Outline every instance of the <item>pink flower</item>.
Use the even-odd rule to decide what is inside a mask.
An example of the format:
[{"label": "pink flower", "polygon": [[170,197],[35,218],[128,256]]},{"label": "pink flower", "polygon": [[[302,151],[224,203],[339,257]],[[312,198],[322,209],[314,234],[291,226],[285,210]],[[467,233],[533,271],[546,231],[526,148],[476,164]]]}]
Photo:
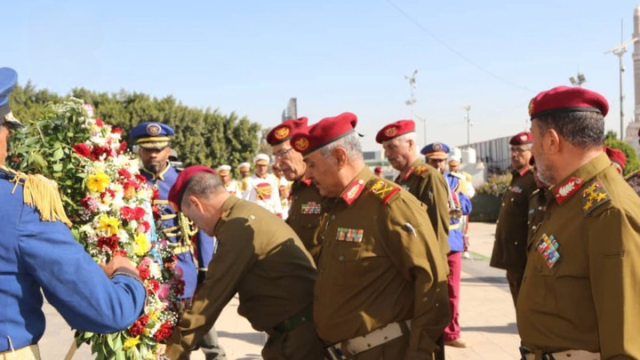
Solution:
[{"label": "pink flower", "polygon": [[95,121],[97,126],[99,127],[103,127],[104,125],[104,123],[102,119],[96,119]]},{"label": "pink flower", "polygon": [[141,265],[148,266],[152,263],[151,259],[147,257],[144,257],[141,261]]},{"label": "pink flower", "polygon": [[170,292],[170,286],[167,284],[162,284],[156,294],[161,300],[165,299],[169,296]]},{"label": "pink flower", "polygon": [[183,277],[183,271],[181,267],[182,266],[176,265],[175,268],[175,277],[178,279],[182,279]]}]

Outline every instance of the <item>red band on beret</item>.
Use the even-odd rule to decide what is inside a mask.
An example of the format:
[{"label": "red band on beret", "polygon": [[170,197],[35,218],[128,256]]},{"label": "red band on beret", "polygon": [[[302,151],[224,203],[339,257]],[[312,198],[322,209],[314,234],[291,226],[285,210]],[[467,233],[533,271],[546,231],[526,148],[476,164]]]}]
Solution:
[{"label": "red band on beret", "polygon": [[598,112],[604,116],[608,115],[609,105],[606,99],[600,94],[584,88],[579,87],[559,86],[540,93],[530,101],[529,108],[529,112],[531,119],[542,116],[550,115],[558,113],[579,112]]}]

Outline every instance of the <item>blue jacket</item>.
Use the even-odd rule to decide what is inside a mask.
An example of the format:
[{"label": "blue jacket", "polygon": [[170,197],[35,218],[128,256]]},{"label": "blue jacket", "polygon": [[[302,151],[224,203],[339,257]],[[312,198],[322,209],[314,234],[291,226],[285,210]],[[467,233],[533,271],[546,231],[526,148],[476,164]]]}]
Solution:
[{"label": "blue jacket", "polygon": [[[169,190],[177,179],[179,172],[172,165],[167,165],[164,171],[157,176],[141,167],[141,174],[145,176],[149,185],[157,188],[159,192],[159,199],[165,201],[161,201],[157,204],[160,209],[161,214],[167,218],[162,223],[163,230],[169,233],[173,234],[181,232],[176,211],[167,202]],[[183,298],[192,298],[195,291],[198,279],[198,270],[192,253],[188,251],[177,254],[177,261],[183,272],[183,279],[185,283]],[[206,269],[214,253],[214,239],[202,231],[199,231],[196,238],[196,245],[197,263],[201,269]],[[173,243],[181,242],[187,245],[191,243],[190,239],[184,239],[180,236],[171,236],[167,239]]]},{"label": "blue jacket", "polygon": [[[461,219],[456,220],[452,219],[450,221],[449,239],[448,237],[451,252],[459,252],[464,251],[464,241],[462,229],[460,227]],[[463,215],[469,215],[472,210],[472,205],[470,199],[460,191],[456,191],[460,204]],[[445,177],[449,186],[450,190],[454,191],[457,189],[460,179],[454,175],[448,172],[445,172]]]},{"label": "blue jacket", "polygon": [[144,306],[146,291],[142,283],[126,275],[116,275],[110,280],[72,235],[68,227],[60,222],[42,222],[38,210],[23,203],[23,185],[18,185],[13,193],[14,184],[7,181],[14,176],[0,171],[0,256],[0,352],[9,350],[9,336],[15,349],[37,343],[45,331],[45,317],[42,311],[43,300],[41,289],[51,305],[55,307],[71,327],[79,330],[100,333],[110,333],[125,329],[141,315]]}]

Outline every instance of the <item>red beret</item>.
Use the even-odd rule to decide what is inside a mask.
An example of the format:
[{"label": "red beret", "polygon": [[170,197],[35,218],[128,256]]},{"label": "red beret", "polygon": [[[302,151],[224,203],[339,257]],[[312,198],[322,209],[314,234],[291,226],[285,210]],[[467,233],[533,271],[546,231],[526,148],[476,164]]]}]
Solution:
[{"label": "red beret", "polygon": [[540,93],[530,101],[529,108],[529,114],[532,119],[537,117],[559,113],[578,112],[598,112],[604,116],[608,115],[609,105],[606,99],[601,95],[597,93],[581,87],[559,86]]},{"label": "red beret", "polygon": [[217,174],[214,170],[208,167],[201,165],[195,165],[187,168],[180,172],[175,182],[171,188],[168,195],[168,200],[171,205],[176,211],[180,211],[181,202],[186,188],[188,184],[190,179],[196,174],[202,172],[208,172],[213,174]]},{"label": "red beret", "polygon": [[308,120],[305,116],[297,119],[288,119],[272,129],[268,134],[266,138],[268,145],[274,146],[284,142],[289,139],[297,132],[307,127]]},{"label": "red beret", "polygon": [[382,167],[380,166],[376,166],[374,169],[375,172],[382,172]]},{"label": "red beret", "polygon": [[357,123],[357,116],[351,112],[346,112],[334,117],[324,118],[317,123],[293,135],[290,141],[293,148],[304,155],[306,155],[322,147],[353,133]]},{"label": "red beret", "polygon": [[607,146],[605,146],[604,149],[607,155],[611,161],[616,163],[622,167],[624,170],[626,163],[626,158],[625,154],[621,150]]},{"label": "red beret", "polygon": [[521,145],[530,144],[534,141],[532,141],[532,136],[531,132],[521,132],[512,137],[509,142],[510,145]]},{"label": "red beret", "polygon": [[393,123],[389,124],[384,127],[377,133],[376,140],[377,143],[381,144],[385,141],[391,140],[399,136],[415,131],[415,122],[412,120],[400,120]]}]

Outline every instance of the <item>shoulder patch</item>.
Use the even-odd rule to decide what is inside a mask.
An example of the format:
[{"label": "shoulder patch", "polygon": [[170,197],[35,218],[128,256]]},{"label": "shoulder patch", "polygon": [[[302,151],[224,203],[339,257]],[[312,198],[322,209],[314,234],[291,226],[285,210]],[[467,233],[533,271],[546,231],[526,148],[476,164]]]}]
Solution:
[{"label": "shoulder patch", "polygon": [[590,215],[594,210],[602,205],[611,201],[611,199],[607,191],[604,187],[602,183],[596,180],[589,185],[584,188],[582,195],[582,205],[585,217],[586,216]]},{"label": "shoulder patch", "polygon": [[367,189],[372,193],[381,199],[384,204],[386,204],[391,200],[392,196],[401,190],[401,187],[391,182],[385,180],[379,179],[371,179],[366,185]]},{"label": "shoulder patch", "polygon": [[414,170],[414,174],[418,176],[426,177],[427,174],[429,170],[428,166],[422,165],[423,166],[419,166]]}]

